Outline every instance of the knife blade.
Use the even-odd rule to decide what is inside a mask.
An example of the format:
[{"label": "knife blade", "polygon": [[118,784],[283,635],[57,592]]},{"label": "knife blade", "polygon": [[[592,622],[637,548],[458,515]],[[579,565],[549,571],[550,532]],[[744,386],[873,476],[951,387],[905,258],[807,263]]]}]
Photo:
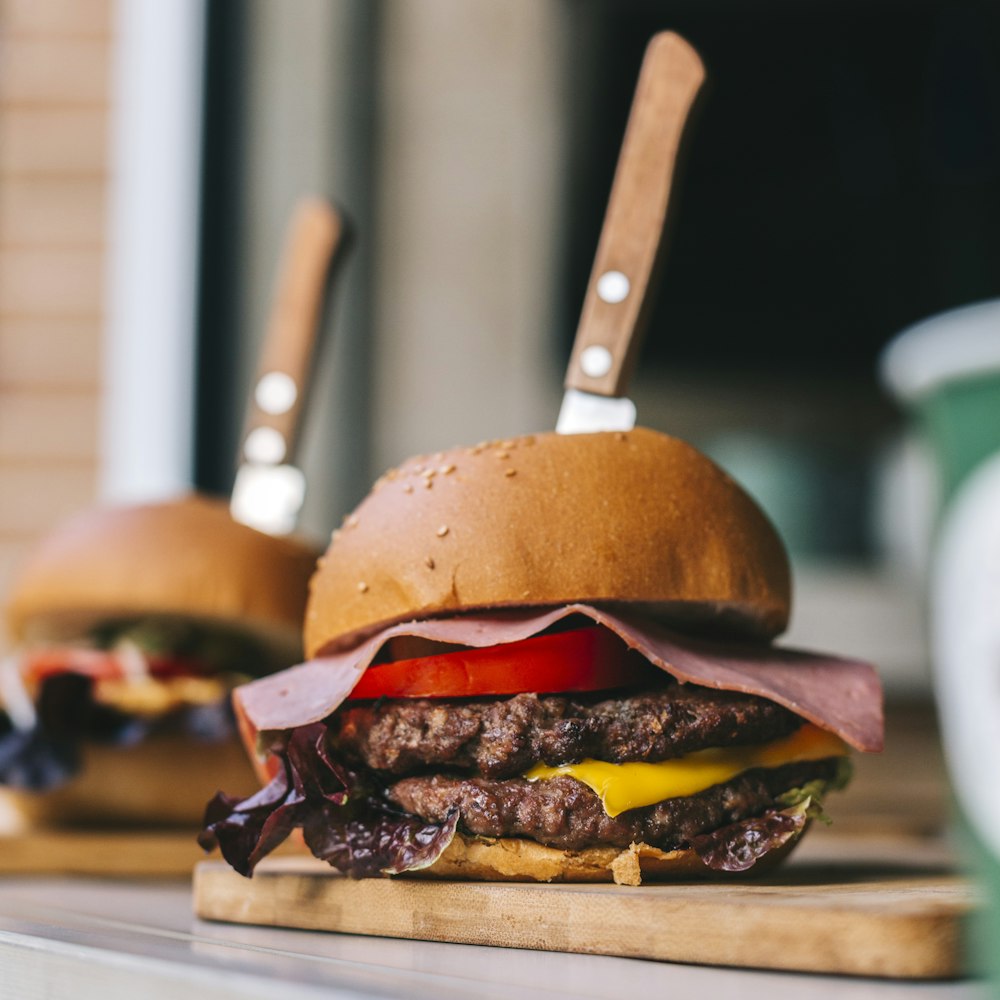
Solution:
[{"label": "knife blade", "polygon": [[651,39],[645,53],[621,149],[602,230],[565,379],[565,392],[556,427],[559,433],[585,433],[603,430],[627,430],[635,425],[636,407],[625,395],[649,313],[650,293],[661,256],[665,220],[678,148],[688,113],[704,79],[704,68],[696,52],[677,33],[661,32]]},{"label": "knife blade", "polygon": [[310,373],[331,266],[342,242],[344,227],[342,216],[330,203],[318,198],[305,198],[298,203],[288,228],[269,320],[248,405],[241,443],[241,458],[231,495],[230,508],[233,518],[269,534],[281,535],[293,532],[305,495],[305,476],[293,462],[299,434],[302,413],[310,382]]}]

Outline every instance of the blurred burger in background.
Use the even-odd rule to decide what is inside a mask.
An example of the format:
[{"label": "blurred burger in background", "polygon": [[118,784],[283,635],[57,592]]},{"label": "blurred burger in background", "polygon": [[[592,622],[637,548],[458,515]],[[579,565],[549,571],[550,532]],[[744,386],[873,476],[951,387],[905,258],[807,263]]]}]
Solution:
[{"label": "blurred burger in background", "polygon": [[207,799],[220,787],[252,788],[253,779],[235,729],[229,694],[236,685],[293,663],[300,655],[300,626],[316,552],[300,541],[268,535],[233,520],[224,501],[194,495],[167,503],[90,509],[59,526],[28,557],[8,594],[7,625],[16,647],[0,666],[0,782],[7,801],[25,821],[53,824],[196,825]]},{"label": "blurred burger in background", "polygon": [[639,882],[645,877],[733,874],[766,869],[787,854],[850,773],[849,750],[877,751],[882,745],[882,692],[873,668],[863,663],[771,645],[788,622],[790,571],[782,542],[755,502],[713,462],[679,440],[640,427],[633,431],[525,437],[416,458],[385,475],[335,535],[313,578],[305,625],[307,663],[237,689],[234,700],[266,787],[249,799],[220,794],[209,805],[202,841],[244,874],[297,827],[313,854],[353,877],[415,872],[451,878]]}]

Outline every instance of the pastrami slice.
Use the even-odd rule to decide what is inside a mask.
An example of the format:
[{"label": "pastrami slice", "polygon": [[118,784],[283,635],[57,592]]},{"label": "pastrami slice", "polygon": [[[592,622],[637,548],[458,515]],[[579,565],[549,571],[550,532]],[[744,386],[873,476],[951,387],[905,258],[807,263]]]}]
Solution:
[{"label": "pastrami slice", "polygon": [[401,623],[388,627],[352,649],[322,657],[240,687],[235,694],[244,712],[258,730],[288,729],[323,720],[344,701],[388,639],[405,636],[470,647],[483,647],[519,641],[541,632],[568,616],[583,615],[612,631],[630,646],[680,682],[756,695],[772,700],[864,751],[881,751],[883,739],[882,691],[875,669],[862,661],[766,645],[702,640],[682,637],[650,621],[580,604],[542,611],[523,609]]}]

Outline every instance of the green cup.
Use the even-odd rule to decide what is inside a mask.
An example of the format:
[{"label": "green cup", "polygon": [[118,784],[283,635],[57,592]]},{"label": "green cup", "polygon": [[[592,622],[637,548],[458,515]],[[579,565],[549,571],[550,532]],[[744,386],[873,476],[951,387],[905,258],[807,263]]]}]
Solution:
[{"label": "green cup", "polygon": [[969,926],[968,951],[974,970],[989,975],[1000,996],[1000,302],[985,302],[937,316],[903,332],[887,349],[882,359],[884,380],[911,413],[917,430],[930,445],[936,461],[940,499],[929,582],[933,673],[945,752],[959,816],[958,827],[970,870],[986,891],[986,906]]},{"label": "green cup", "polygon": [[1000,300],[972,305],[936,316],[906,329],[888,345],[881,358],[882,380],[913,417],[918,430],[931,445],[936,458],[945,507],[958,488],[979,464],[1000,450]]}]

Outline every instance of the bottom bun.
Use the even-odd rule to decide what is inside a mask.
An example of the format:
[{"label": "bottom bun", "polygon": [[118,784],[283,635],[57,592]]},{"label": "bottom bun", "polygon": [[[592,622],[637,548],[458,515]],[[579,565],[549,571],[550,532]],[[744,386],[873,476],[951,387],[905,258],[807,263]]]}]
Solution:
[{"label": "bottom bun", "polygon": [[65,785],[51,791],[36,793],[8,788],[0,789],[0,812],[9,828],[85,826],[178,827],[200,828],[206,804],[220,788],[244,798],[260,787],[238,739],[215,743],[200,742],[179,735],[151,736],[136,745],[126,747],[86,745],[81,772]]},{"label": "bottom bun", "polygon": [[795,837],[761,859],[746,872],[722,872],[708,868],[693,849],[665,851],[643,844],[633,844],[624,850],[616,847],[595,847],[574,851],[552,848],[525,839],[469,837],[456,832],[453,842],[430,868],[408,872],[407,876],[476,881],[567,882],[591,883],[612,882],[620,885],[639,886],[644,881],[698,879],[761,874],[772,869],[789,854],[801,837]]}]

